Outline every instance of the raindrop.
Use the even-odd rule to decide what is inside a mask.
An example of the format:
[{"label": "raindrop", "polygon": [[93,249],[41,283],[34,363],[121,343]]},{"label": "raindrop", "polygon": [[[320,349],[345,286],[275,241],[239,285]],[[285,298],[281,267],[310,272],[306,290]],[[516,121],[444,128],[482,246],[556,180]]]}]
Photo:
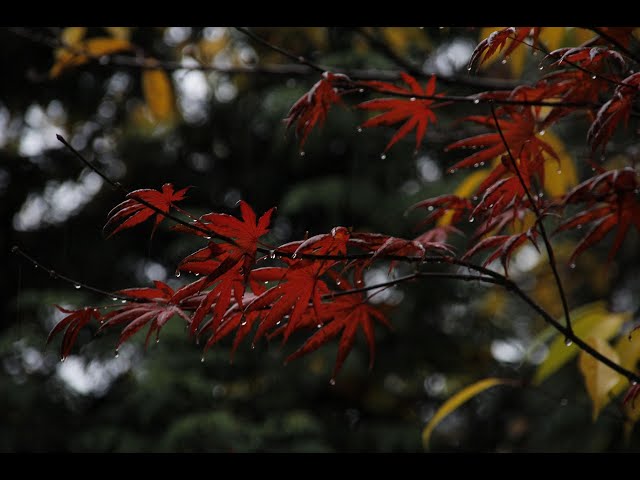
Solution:
[{"label": "raindrop", "polygon": [[160,341],[159,337],[158,339],[157,337],[155,342],[157,345]]},{"label": "raindrop", "polygon": [[475,99],[473,102],[475,105],[476,103],[476,105],[480,103],[480,100],[479,99]]},{"label": "raindrop", "polygon": [[467,69],[468,71],[472,71],[470,70],[473,68],[469,67]]},{"label": "raindrop", "polygon": [[291,258],[294,259],[295,259],[297,255],[295,252],[293,253]]},{"label": "raindrop", "polygon": [[359,88],[361,89],[358,89],[359,94],[360,93],[364,93],[364,89],[363,88]]},{"label": "raindrop", "polygon": [[245,326],[247,323],[247,321],[243,321],[241,324],[241,326]]},{"label": "raindrop", "polygon": [[306,153],[304,151],[300,151],[299,155],[301,156],[299,157],[304,157]]},{"label": "raindrop", "polygon": [[204,363],[205,362],[205,358],[203,355],[201,358],[201,363]]},{"label": "raindrop", "polygon": [[507,63],[507,59],[503,59],[501,62],[502,64],[506,64]]},{"label": "raindrop", "polygon": [[119,357],[119,352],[117,348],[115,351],[114,357],[117,358]]},{"label": "raindrop", "polygon": [[539,69],[539,70],[543,70],[544,68],[544,66],[540,66]]},{"label": "raindrop", "polygon": [[428,209],[428,211],[433,211],[435,207],[433,206],[429,206]]},{"label": "raindrop", "polygon": [[532,53],[532,56],[537,56],[538,54],[538,52],[534,50]]},{"label": "raindrop", "polygon": [[476,195],[475,194],[472,198],[472,201],[476,201],[478,200],[478,196]]},{"label": "raindrop", "polygon": [[195,273],[195,277],[199,277],[200,275],[200,273]]},{"label": "raindrop", "polygon": [[457,170],[453,168],[449,170],[450,175],[451,174],[454,174],[456,171]]},{"label": "raindrop", "polygon": [[480,167],[479,166],[479,163],[474,163],[473,167],[476,168]]},{"label": "raindrop", "polygon": [[341,285],[341,281],[340,280],[336,280],[336,285],[339,286]]},{"label": "raindrop", "polygon": [[562,170],[560,169],[558,169],[556,173],[559,175],[562,174]]},{"label": "raindrop", "polygon": [[469,220],[469,223],[473,223],[475,220],[472,216]]},{"label": "raindrop", "polygon": [[322,328],[322,324],[317,324],[317,328],[319,329]]},{"label": "raindrop", "polygon": [[117,301],[118,299],[118,297],[112,297],[112,301]]},{"label": "raindrop", "polygon": [[583,225],[581,224],[579,224],[575,227],[579,230],[581,230],[583,227]]},{"label": "raindrop", "polygon": [[256,347],[254,343],[252,343],[250,347],[253,351]]},{"label": "raindrop", "polygon": [[544,136],[546,132],[545,130],[541,130],[539,133],[540,136]]},{"label": "raindrop", "polygon": [[576,268],[576,264],[575,263],[571,263],[570,266],[571,269],[575,269]]},{"label": "raindrop", "polygon": [[483,160],[481,163],[480,161],[480,166],[484,166],[485,164],[485,163]]},{"label": "raindrop", "polygon": [[597,78],[596,74],[595,76],[594,74],[591,78],[594,80]]},{"label": "raindrop", "polygon": [[416,98],[415,97],[411,97],[410,100],[411,102],[415,102],[416,100]]},{"label": "raindrop", "polygon": [[386,158],[386,153],[385,155],[384,153],[380,155],[380,158],[383,160],[387,159]]},{"label": "raindrop", "polygon": [[361,127],[357,127],[356,130],[358,133],[362,133],[363,129]]},{"label": "raindrop", "polygon": [[573,341],[569,338],[565,338],[565,342],[564,342],[567,347],[571,346],[573,343]]},{"label": "raindrop", "polygon": [[175,277],[179,278],[181,275],[181,273],[178,269],[175,273]]},{"label": "raindrop", "polygon": [[331,386],[335,386],[336,382],[337,381],[333,378],[331,378],[329,382],[329,383]]},{"label": "raindrop", "polygon": [[38,265],[36,264],[34,264],[34,269],[38,269]]},{"label": "raindrop", "polygon": [[271,259],[275,259],[276,257],[276,255],[275,250],[270,250],[269,255],[269,256]]},{"label": "raindrop", "polygon": [[205,236],[204,238],[207,240],[211,240],[212,237],[210,236]]},{"label": "raindrop", "polygon": [[122,300],[121,301],[122,304],[126,304],[127,302],[128,301],[124,299]]},{"label": "raindrop", "polygon": [[75,285],[74,283],[74,288],[78,290],[79,289],[81,288],[81,285],[76,283]]},{"label": "raindrop", "polygon": [[632,380],[631,385],[634,386],[638,385],[638,382],[637,381],[633,381]]},{"label": "raindrop", "polygon": [[60,360],[61,363],[64,363],[65,361],[65,357],[61,357]]}]

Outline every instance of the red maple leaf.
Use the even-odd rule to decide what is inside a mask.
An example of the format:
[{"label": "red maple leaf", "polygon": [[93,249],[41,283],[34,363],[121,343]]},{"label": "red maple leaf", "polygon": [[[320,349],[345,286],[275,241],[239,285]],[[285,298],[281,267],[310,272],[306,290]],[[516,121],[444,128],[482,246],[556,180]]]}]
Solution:
[{"label": "red maple leaf", "polygon": [[292,106],[287,116],[284,120],[287,128],[296,123],[295,131],[300,140],[300,148],[302,148],[308,136],[316,124],[324,125],[329,109],[333,105],[341,102],[341,91],[351,85],[351,80],[345,75],[328,72],[324,72],[321,79]]},{"label": "red maple leaf", "polygon": [[[119,225],[107,236],[110,237],[121,230],[135,226],[156,215],[152,232],[152,236],[157,227],[165,217],[171,207],[176,207],[175,202],[183,200],[189,187],[176,191],[171,183],[165,183],[162,187],[162,191],[150,189],[141,189],[130,192],[127,196],[128,199],[119,204],[109,212],[107,222],[104,228],[106,230],[119,223]],[[150,205],[156,208],[151,208]]]},{"label": "red maple leaf", "polygon": [[499,258],[505,271],[505,275],[508,276],[508,266],[511,255],[522,245],[529,239],[535,248],[538,249],[535,240],[537,236],[537,230],[530,229],[525,232],[513,235],[499,235],[488,237],[482,240],[469,250],[465,254],[461,259],[466,260],[470,258],[478,252],[485,249],[495,248],[495,250],[483,263],[483,267]]},{"label": "red maple leaf", "polygon": [[478,62],[479,66],[496,53],[502,51],[506,46],[508,41],[511,41],[510,45],[504,50],[504,58],[511,54],[513,50],[523,44],[525,39],[530,36],[533,38],[533,43],[535,44],[540,33],[541,27],[509,27],[501,30],[494,31],[485,39],[480,42],[476,47],[469,62],[469,69]]},{"label": "red maple leaf", "polygon": [[[340,370],[353,345],[357,331],[361,327],[369,347],[370,368],[372,368],[375,355],[375,343],[374,320],[379,322],[391,329],[389,321],[380,310],[368,303],[363,293],[359,292],[334,298],[328,303],[322,304],[318,314],[312,318],[302,319],[301,324],[310,325],[319,327],[315,333],[309,337],[301,347],[287,358],[286,363],[316,350],[341,333],[337,356],[333,374],[332,383]],[[345,278],[341,278],[336,282],[343,291],[354,289],[352,285]],[[362,269],[355,269],[355,281],[357,285],[363,285]]]},{"label": "red maple leaf", "polygon": [[148,324],[150,325],[145,341],[146,347],[153,332],[156,332],[156,341],[162,327],[175,315],[181,317],[187,324],[191,322],[190,318],[181,308],[174,292],[168,285],[160,281],[154,281],[155,288],[134,288],[121,290],[115,293],[129,297],[136,300],[128,303],[116,309],[101,317],[102,325],[99,330],[115,327],[123,324],[127,324],[121,332],[116,348]]},{"label": "red maple leaf", "polygon": [[58,310],[68,315],[61,320],[51,331],[47,340],[47,344],[50,343],[54,336],[66,328],[61,347],[61,359],[64,360],[69,354],[74,344],[81,329],[87,325],[93,319],[99,319],[100,315],[97,309],[88,307],[77,310],[69,310],[59,306],[55,305]]},{"label": "red maple leaf", "polygon": [[592,151],[596,151],[600,145],[604,151],[608,142],[612,136],[619,123],[623,121],[627,124],[632,108],[634,100],[640,86],[640,73],[634,73],[623,80],[621,85],[617,87],[612,98],[605,103],[599,110],[596,117],[588,131],[587,138],[592,147]]},{"label": "red maple leaf", "polygon": [[[411,97],[406,99],[390,98],[374,99],[359,104],[358,108],[366,110],[381,110],[385,112],[368,120],[361,125],[362,128],[374,127],[383,125],[388,126],[406,120],[391,139],[385,148],[385,152],[398,141],[407,135],[411,130],[416,129],[416,149],[419,149],[426,132],[429,122],[434,123],[438,120],[432,110],[433,99],[422,99]],[[402,72],[401,76],[403,81],[407,84],[409,88],[401,88],[389,83],[376,81],[372,82],[360,82],[364,85],[377,90],[408,95],[425,96],[435,96],[436,76],[432,76],[423,90],[414,77]]]},{"label": "red maple leaf", "polygon": [[577,186],[566,195],[564,203],[569,204],[586,202],[588,208],[579,212],[567,220],[557,228],[556,232],[577,228],[581,228],[585,225],[592,223],[592,227],[578,244],[570,259],[570,263],[574,264],[576,257],[603,238],[610,231],[617,227],[617,233],[608,257],[610,261],[621,245],[631,225],[640,231],[640,205],[637,200],[636,190],[640,187],[635,170],[631,168],[626,168],[621,170],[608,171],[584,182]]}]

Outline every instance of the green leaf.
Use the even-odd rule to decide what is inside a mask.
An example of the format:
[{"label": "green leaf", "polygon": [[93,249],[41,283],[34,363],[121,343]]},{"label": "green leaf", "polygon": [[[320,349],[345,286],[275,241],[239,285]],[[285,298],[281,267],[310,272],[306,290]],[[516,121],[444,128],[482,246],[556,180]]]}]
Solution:
[{"label": "green leaf", "polygon": [[[580,351],[579,368],[585,381],[585,386],[593,404],[593,420],[595,421],[601,411],[611,400],[609,393],[618,383],[621,375],[597,359],[593,357],[584,351]],[[594,336],[591,336],[585,341],[601,354],[607,357],[614,362],[619,363],[619,357],[616,351],[611,347],[607,341]]]},{"label": "green leaf", "polygon": [[[604,302],[599,301],[576,308],[570,313],[574,332],[580,338],[594,337],[604,340],[608,340],[618,333],[621,326],[629,317],[630,313],[608,313]],[[579,353],[579,348],[575,345],[566,345],[563,335],[558,335],[550,346],[548,355],[544,362],[537,369],[532,382],[537,385],[554,373]]]},{"label": "green leaf", "polygon": [[504,384],[517,385],[513,380],[496,378],[491,378],[484,379],[466,387],[451,397],[441,406],[428,423],[423,430],[422,435],[422,441],[424,449],[428,451],[430,437],[436,426],[449,414],[455,410],[460,406],[475,396],[487,389],[497,385]]}]

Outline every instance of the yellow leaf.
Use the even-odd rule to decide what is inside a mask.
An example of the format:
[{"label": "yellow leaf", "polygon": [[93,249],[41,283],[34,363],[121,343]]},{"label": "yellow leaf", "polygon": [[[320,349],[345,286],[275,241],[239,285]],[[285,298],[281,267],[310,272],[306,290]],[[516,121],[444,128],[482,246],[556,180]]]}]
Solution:
[{"label": "yellow leaf", "polygon": [[539,41],[543,42],[549,51],[557,50],[562,44],[565,34],[565,27],[546,27],[541,30],[539,37]]},{"label": "yellow leaf", "polygon": [[596,34],[592,31],[588,29],[576,27],[573,30],[574,39],[573,43],[577,46],[582,44],[596,37]]},{"label": "yellow leaf", "polygon": [[103,27],[111,36],[115,38],[128,40],[130,37],[131,32],[129,27]]},{"label": "yellow leaf", "polygon": [[62,41],[64,45],[70,46],[74,46],[78,44],[83,39],[87,29],[86,27],[67,27],[62,31],[61,36]]},{"label": "yellow leaf", "polygon": [[132,49],[132,45],[127,40],[107,37],[95,37],[79,43],[75,45],[73,49],[62,49],[59,53],[56,61],[49,73],[50,78],[55,78],[65,69],[83,64],[93,58],[97,58],[102,56]]},{"label": "yellow leaf", "polygon": [[[640,360],[640,338],[636,337],[636,338],[624,335],[619,338],[614,347],[620,359],[620,365],[628,370],[635,371],[639,360]],[[621,377],[618,383],[611,392],[613,397],[615,397],[619,395],[629,387],[629,380],[625,377]]]},{"label": "yellow leaf", "polygon": [[[630,313],[611,313],[607,311],[604,302],[600,301],[582,306],[570,312],[574,333],[581,338],[594,337],[604,340],[610,339],[617,333],[624,322],[630,317]],[[578,354],[579,348],[575,345],[565,345],[565,340],[562,335],[558,335],[549,347],[549,352],[545,360],[537,369],[533,379],[533,384],[539,384],[559,369]]]},{"label": "yellow leaf", "polygon": [[[609,393],[616,385],[620,379],[621,375],[584,351],[580,351],[579,368],[584,378],[587,391],[592,401],[593,407],[593,420],[595,421],[601,411],[611,400]],[[616,351],[610,346],[608,342],[600,338],[593,336],[586,338],[586,342],[600,353],[616,363],[619,363],[619,357]]]},{"label": "yellow leaf", "polygon": [[635,424],[640,418],[640,398],[636,398],[635,402],[631,400],[626,403],[623,407],[623,409],[626,419],[624,426],[624,431],[625,439],[628,441],[633,430]]},{"label": "yellow leaf", "polygon": [[[456,189],[453,193],[455,195],[462,198],[469,198],[486,177],[490,174],[490,170],[485,169],[485,170],[476,171],[467,176]],[[437,222],[438,226],[450,225],[454,211],[449,209]]]},{"label": "yellow leaf", "polygon": [[547,131],[544,136],[539,138],[551,146],[560,159],[558,160],[548,155],[544,164],[544,177],[545,179],[544,186],[549,195],[555,197],[563,195],[571,188],[576,185],[578,180],[575,166],[572,157],[566,150],[562,141],[556,135],[551,132]]},{"label": "yellow leaf", "polygon": [[161,69],[148,69],[143,71],[142,76],[142,85],[145,99],[150,111],[155,118],[160,121],[166,121],[172,118],[174,110],[174,98],[171,83],[165,71]]},{"label": "yellow leaf", "polygon": [[497,385],[504,384],[517,385],[513,380],[496,378],[487,378],[464,388],[448,399],[437,411],[422,431],[422,441],[424,449],[428,451],[429,445],[429,441],[432,433],[436,426],[448,415],[470,399],[487,389]]}]

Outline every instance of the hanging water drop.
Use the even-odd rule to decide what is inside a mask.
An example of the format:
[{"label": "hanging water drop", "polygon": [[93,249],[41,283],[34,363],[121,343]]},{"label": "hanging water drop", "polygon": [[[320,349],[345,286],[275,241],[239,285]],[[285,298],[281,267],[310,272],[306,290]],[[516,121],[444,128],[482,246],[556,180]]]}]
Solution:
[{"label": "hanging water drop", "polygon": [[594,74],[591,78],[594,80],[597,78],[596,74],[595,76]]},{"label": "hanging water drop", "polygon": [[339,286],[341,285],[341,281],[339,280],[340,279],[336,280],[336,285]]},{"label": "hanging water drop", "polygon": [[470,218],[469,219],[469,223],[472,223],[476,220],[472,217]]},{"label": "hanging water drop", "polygon": [[304,157],[306,153],[304,151],[300,151],[299,155],[301,156],[299,157]]},{"label": "hanging water drop", "polygon": [[544,68],[545,67],[541,65],[539,68],[539,70],[543,70]]},{"label": "hanging water drop", "polygon": [[61,363],[64,363],[66,358],[67,357],[61,357],[60,360]]},{"label": "hanging water drop", "polygon": [[176,270],[175,275],[176,278],[179,278],[181,276],[181,272],[178,270]]},{"label": "hanging water drop", "polygon": [[252,351],[253,350],[256,348],[255,343],[252,343],[250,347]]},{"label": "hanging water drop", "polygon": [[481,167],[485,165],[485,162],[483,161],[479,163],[481,164],[480,165]]},{"label": "hanging water drop", "polygon": [[210,236],[205,236],[204,238],[207,240],[211,240],[213,238]]},{"label": "hanging water drop", "polygon": [[126,301],[128,300],[125,299],[121,300],[121,302],[122,304],[126,304],[128,302]]},{"label": "hanging water drop", "polygon": [[336,382],[337,381],[333,378],[331,378],[329,382],[329,383],[331,386],[335,386]]},{"label": "hanging water drop", "polygon": [[361,89],[358,89],[359,94],[360,93],[364,93],[364,89],[363,88],[359,88]]},{"label": "hanging water drop", "polygon": [[295,252],[293,253],[291,258],[294,259],[298,256],[297,255]]},{"label": "hanging water drop", "polygon": [[435,207],[431,205],[427,207],[428,211],[433,211]]},{"label": "hanging water drop", "polygon": [[161,339],[157,338],[156,339],[155,343],[158,344],[159,344],[160,340]]},{"label": "hanging water drop", "polygon": [[199,277],[200,275],[200,273],[195,273],[195,277]]},{"label": "hanging water drop", "polygon": [[539,134],[540,136],[544,136],[546,132],[545,130],[540,130]]},{"label": "hanging water drop", "polygon": [[574,343],[573,342],[570,338],[566,337],[568,338],[565,338],[565,346],[569,347],[570,346]]},{"label": "hanging water drop", "polygon": [[581,230],[583,227],[583,225],[581,224],[579,224],[575,227],[579,230]]},{"label": "hanging water drop", "polygon": [[269,258],[271,259],[275,259],[276,257],[276,255],[275,250],[270,250],[269,254]]},{"label": "hanging water drop", "polygon": [[480,100],[479,99],[475,99],[473,102],[475,105],[476,103],[476,105],[480,103]]},{"label": "hanging water drop", "polygon": [[562,174],[562,170],[560,169],[558,169],[556,173],[559,175]]},{"label": "hanging water drop", "polygon": [[112,301],[117,301],[118,299],[118,297],[112,297]]},{"label": "hanging water drop", "polygon": [[205,362],[205,358],[203,355],[201,358],[201,363],[204,363]]},{"label": "hanging water drop", "polygon": [[473,70],[472,69],[470,66],[466,69],[469,71]]},{"label": "hanging water drop", "polygon": [[502,64],[506,64],[507,63],[507,59],[506,58],[501,61]]},{"label": "hanging water drop", "polygon": [[570,266],[571,269],[575,269],[576,268],[576,264],[575,263],[571,263]]},{"label": "hanging water drop", "polygon": [[410,100],[411,102],[415,102],[416,100],[416,98],[415,97],[411,97]]},{"label": "hanging water drop", "polygon": [[74,287],[77,291],[78,290],[81,288],[81,285],[76,283],[75,285],[74,283]]},{"label": "hanging water drop", "polygon": [[115,351],[114,357],[117,358],[119,357],[119,351],[117,348]]},{"label": "hanging water drop", "polygon": [[386,158],[386,153],[385,155],[384,153],[380,155],[380,158],[383,160],[387,159]]},{"label": "hanging water drop", "polygon": [[631,385],[634,386],[638,385],[638,382],[634,380],[635,381],[631,381]]},{"label": "hanging water drop", "polygon": [[363,129],[361,127],[357,127],[356,129],[357,133],[362,133]]},{"label": "hanging water drop", "polygon": [[474,163],[473,167],[476,168],[480,167],[479,166],[479,163]]}]

